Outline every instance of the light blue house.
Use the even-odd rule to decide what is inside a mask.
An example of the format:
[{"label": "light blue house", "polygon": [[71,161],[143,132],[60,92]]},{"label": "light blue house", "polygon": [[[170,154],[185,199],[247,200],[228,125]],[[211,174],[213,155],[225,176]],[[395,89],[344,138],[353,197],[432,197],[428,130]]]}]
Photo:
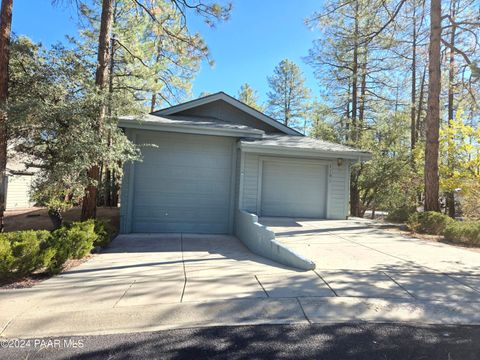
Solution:
[{"label": "light blue house", "polygon": [[129,138],[141,147],[143,161],[126,164],[121,193],[121,233],[168,232],[207,233],[236,234],[241,212],[263,216],[338,219],[345,219],[348,215],[349,185],[349,168],[352,163],[370,159],[370,153],[349,147],[310,138],[221,92],[157,111],[139,118],[124,118],[119,122]]}]

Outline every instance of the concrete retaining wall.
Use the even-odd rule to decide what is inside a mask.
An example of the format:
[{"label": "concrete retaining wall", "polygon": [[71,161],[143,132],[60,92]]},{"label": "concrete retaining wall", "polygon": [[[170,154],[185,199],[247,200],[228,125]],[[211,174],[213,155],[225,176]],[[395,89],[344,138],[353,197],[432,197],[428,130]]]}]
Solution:
[{"label": "concrete retaining wall", "polygon": [[235,217],[235,235],[254,253],[282,264],[288,266],[305,270],[313,270],[315,267],[315,263],[301,256],[282,244],[276,241],[274,232],[258,222],[258,217],[255,215],[242,210],[237,210]]}]

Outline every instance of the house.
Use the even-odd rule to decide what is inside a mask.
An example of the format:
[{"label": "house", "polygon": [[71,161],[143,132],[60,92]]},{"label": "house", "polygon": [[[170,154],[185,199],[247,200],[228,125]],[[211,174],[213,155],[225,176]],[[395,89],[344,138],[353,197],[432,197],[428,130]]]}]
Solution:
[{"label": "house", "polygon": [[220,92],[141,116],[121,118],[119,125],[125,130],[127,136],[140,147],[143,160],[126,164],[121,192],[121,233],[145,233],[168,232],[236,234],[236,225],[241,219],[238,211],[268,217],[291,217],[333,219],[345,219],[348,215],[350,165],[355,162],[367,160],[371,157],[369,153],[350,147],[309,138],[224,93]]},{"label": "house", "polygon": [[11,158],[7,163],[6,194],[6,210],[17,210],[30,208],[35,205],[30,196],[30,190],[32,185],[35,172],[26,170],[22,162],[15,158]]}]

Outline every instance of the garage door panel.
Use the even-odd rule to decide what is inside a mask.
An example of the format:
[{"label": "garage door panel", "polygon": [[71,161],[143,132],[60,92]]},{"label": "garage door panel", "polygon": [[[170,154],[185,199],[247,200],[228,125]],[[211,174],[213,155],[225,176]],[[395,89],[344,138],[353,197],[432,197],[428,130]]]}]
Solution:
[{"label": "garage door panel", "polygon": [[193,166],[196,167],[208,167],[212,169],[223,169],[223,164],[231,158],[228,156],[219,156],[213,153],[206,152],[202,153],[200,148],[199,150],[194,152],[182,152],[177,154],[173,154],[171,149],[170,151],[157,149],[153,150],[149,149],[150,154],[145,154],[145,150],[142,150],[143,158],[143,162],[147,164],[148,167],[155,167],[159,165],[167,165],[180,168],[184,167],[189,168]]},{"label": "garage door panel", "polygon": [[231,190],[232,154],[234,142],[231,138],[208,136],[180,134],[159,133],[155,136],[137,137],[137,143],[145,143],[158,145],[154,147],[142,147],[143,161],[136,164],[135,169],[134,196],[132,226],[134,232],[185,232],[208,233],[228,233],[231,221]]},{"label": "garage door panel", "polygon": [[297,163],[290,161],[271,161],[263,160],[262,177],[261,210],[261,216],[307,217],[324,218],[326,214],[326,184],[327,166],[320,163],[308,162],[301,162]]},{"label": "garage door panel", "polygon": [[190,207],[176,208],[173,211],[171,207],[159,207],[149,206],[138,210],[138,218],[140,218],[144,221],[163,223],[172,223],[181,218],[186,219],[186,218],[190,219],[189,223],[196,224],[202,223],[223,224],[228,218],[221,209],[213,210],[207,213]]},{"label": "garage door panel", "polygon": [[[211,196],[212,192],[216,193],[223,192],[228,192],[230,186],[224,182],[209,180],[205,180],[194,182],[183,178],[159,179],[158,181],[154,177],[150,178],[145,177],[140,179],[144,185],[144,188],[140,191],[138,191],[138,196],[156,197],[159,194],[176,194],[174,195],[183,194],[186,196],[190,194],[195,196],[205,194]],[[160,192],[159,189],[163,189]]]},{"label": "garage door panel", "polygon": [[[166,183],[173,181],[171,180],[187,181],[192,174],[196,175],[198,181],[223,183],[223,178],[230,175],[230,169],[221,168],[223,169],[208,168],[208,173],[204,173],[204,169],[208,167],[180,167],[173,165],[162,165],[164,164],[153,167],[147,167],[139,169],[138,173],[136,174],[137,178],[142,179],[147,185],[149,181],[152,181],[152,185],[157,182],[162,181]],[[173,168],[169,171],[158,172],[158,166],[172,166]]]},{"label": "garage door panel", "polygon": [[144,233],[175,233],[179,232],[180,227],[184,233],[203,233],[220,234],[224,233],[225,228],[223,224],[201,223],[169,222],[171,223],[153,222],[148,221],[146,222],[137,222],[133,228],[133,232]]},{"label": "garage door panel", "polygon": [[224,199],[207,195],[200,196],[199,194],[190,193],[193,197],[195,194],[195,200],[193,203],[188,194],[177,193],[179,194],[151,193],[153,194],[143,194],[142,196],[138,196],[136,201],[137,205],[134,206],[137,215],[143,209],[147,207],[160,207],[168,209],[183,208],[187,207],[194,209],[201,209],[210,208],[210,212],[214,209],[228,210],[229,204],[224,201]]}]

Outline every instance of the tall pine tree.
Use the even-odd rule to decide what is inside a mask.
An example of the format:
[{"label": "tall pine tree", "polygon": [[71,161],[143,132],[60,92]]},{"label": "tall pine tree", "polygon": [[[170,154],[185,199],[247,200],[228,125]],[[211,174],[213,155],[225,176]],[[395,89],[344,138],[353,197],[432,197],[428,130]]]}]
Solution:
[{"label": "tall pine tree", "polygon": [[287,59],[284,59],[275,67],[273,75],[267,78],[271,90],[267,93],[268,99],[268,113],[277,120],[288,126],[300,128],[304,126],[304,121],[308,108],[308,102],[310,95],[310,91],[305,84],[305,79],[298,65]]}]

